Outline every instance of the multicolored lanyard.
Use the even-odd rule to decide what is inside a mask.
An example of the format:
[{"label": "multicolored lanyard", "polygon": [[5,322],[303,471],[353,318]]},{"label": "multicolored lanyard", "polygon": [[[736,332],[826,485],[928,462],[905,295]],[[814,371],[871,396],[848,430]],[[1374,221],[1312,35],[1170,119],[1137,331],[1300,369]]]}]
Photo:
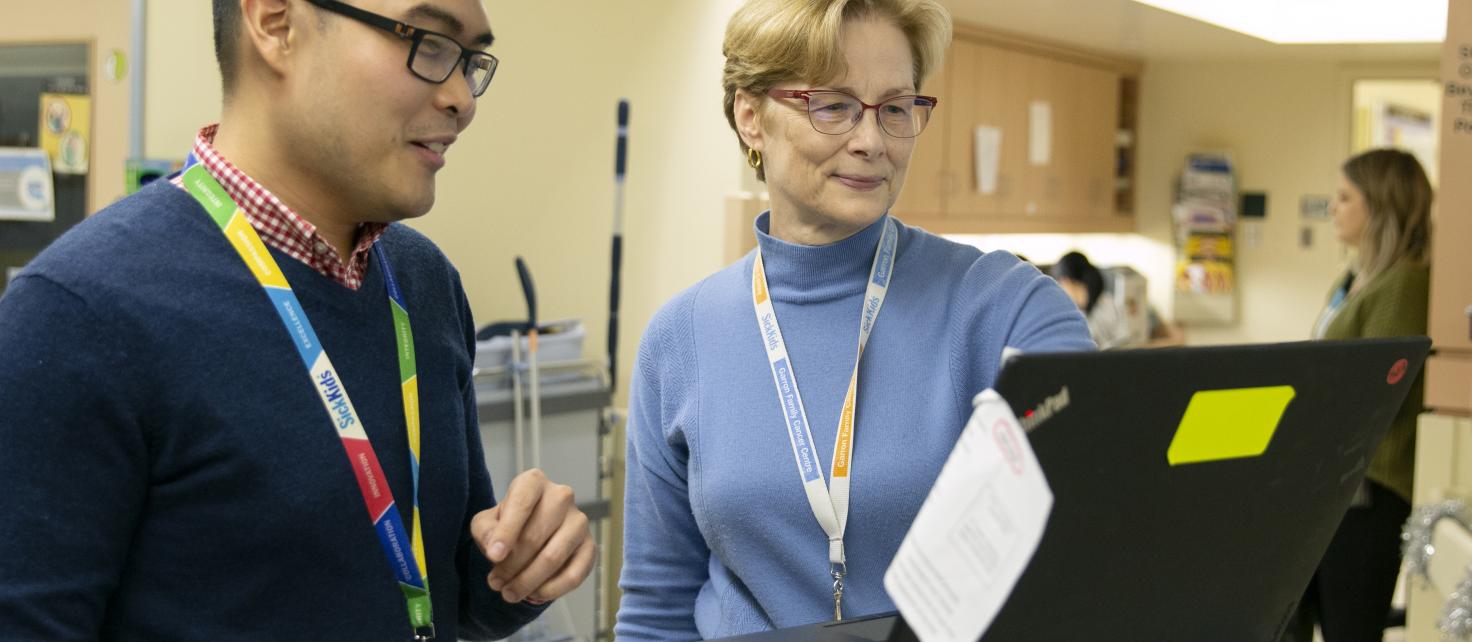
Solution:
[{"label": "multicolored lanyard", "polygon": [[396,349],[409,447],[414,496],[412,534],[407,533],[385,476],[360,419],[338,375],[290,285],[243,212],[202,164],[194,164],[182,173],[183,186],[200,203],[220,228],[272,301],[303,362],[344,447],[383,550],[404,595],[415,640],[424,641],[434,638],[433,615],[427,578],[419,504],[420,432],[416,361],[407,307],[382,244],[373,247],[385,279],[395,331]]},{"label": "multicolored lanyard", "polygon": [[857,356],[841,411],[831,465],[832,484],[825,483],[823,472],[815,460],[815,448],[806,413],[769,292],[760,248],[754,262],[752,281],[756,317],[764,342],[798,471],[813,513],[828,538],[830,571],[833,580],[834,620],[841,620],[846,560],[843,540],[848,516],[852,453],[859,363],[886,296],[896,258],[897,230],[893,219],[886,219],[867,283],[860,323]]}]

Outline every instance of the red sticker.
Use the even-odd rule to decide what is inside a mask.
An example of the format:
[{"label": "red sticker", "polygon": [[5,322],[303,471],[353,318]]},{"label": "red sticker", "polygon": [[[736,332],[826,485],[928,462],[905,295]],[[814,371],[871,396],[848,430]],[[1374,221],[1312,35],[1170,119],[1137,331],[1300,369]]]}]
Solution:
[{"label": "red sticker", "polygon": [[1388,385],[1394,385],[1400,382],[1404,377],[1408,368],[1408,360],[1404,359],[1399,359],[1391,368],[1386,378]]}]

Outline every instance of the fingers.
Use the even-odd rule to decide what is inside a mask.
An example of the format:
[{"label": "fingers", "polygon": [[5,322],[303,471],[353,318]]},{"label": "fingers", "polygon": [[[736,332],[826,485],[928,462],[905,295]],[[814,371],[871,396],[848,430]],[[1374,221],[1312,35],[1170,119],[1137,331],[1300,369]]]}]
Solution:
[{"label": "fingers", "polygon": [[490,559],[490,549],[492,545],[492,533],[499,522],[499,515],[502,507],[498,505],[489,509],[481,511],[473,517],[470,526],[471,537],[486,558]]},{"label": "fingers", "polygon": [[521,538],[524,526],[541,502],[542,496],[550,482],[540,469],[531,469],[514,478],[503,501],[495,508],[499,509],[489,538],[482,543],[483,552],[490,561],[497,564],[506,559],[515,543]]},{"label": "fingers", "polygon": [[593,539],[589,536],[578,548],[574,555],[560,571],[525,598],[527,602],[539,605],[566,595],[579,586],[590,574],[597,557],[597,547]]},{"label": "fingers", "polygon": [[[509,541],[509,552],[501,561],[492,560],[495,564],[489,580],[492,589],[500,591],[541,556],[552,543],[565,547],[564,552],[554,548],[544,554],[562,556],[556,559],[557,564],[545,572],[549,575],[562,565],[575,549],[578,541],[566,541],[572,535],[564,534],[558,539],[559,534],[567,525],[567,521],[572,514],[580,515],[583,533],[587,532],[586,517],[575,509],[573,492],[570,487],[548,483],[545,490],[540,493],[541,499],[521,527],[517,538]],[[516,595],[521,596],[540,585],[539,580]],[[504,511],[499,516],[501,524],[497,528],[503,527],[508,514]]]},{"label": "fingers", "polygon": [[484,554],[494,565],[486,582],[510,604],[526,600],[539,604],[561,597],[581,584],[591,572],[597,556],[597,547],[591,536],[588,517],[575,507],[573,492],[570,487],[551,483],[540,470],[532,469],[513,479],[504,500],[497,506],[474,515],[470,526],[471,534]]},{"label": "fingers", "polygon": [[[504,599],[511,603],[516,603],[536,592],[538,601],[553,599],[576,587],[589,572],[595,550],[589,529],[589,520],[585,514],[575,508],[565,513],[564,521],[518,572],[505,572],[499,565],[491,575],[492,588],[501,591]],[[583,564],[580,555],[589,558]],[[503,584],[496,586],[499,579]],[[512,559],[518,557],[514,552]]]}]

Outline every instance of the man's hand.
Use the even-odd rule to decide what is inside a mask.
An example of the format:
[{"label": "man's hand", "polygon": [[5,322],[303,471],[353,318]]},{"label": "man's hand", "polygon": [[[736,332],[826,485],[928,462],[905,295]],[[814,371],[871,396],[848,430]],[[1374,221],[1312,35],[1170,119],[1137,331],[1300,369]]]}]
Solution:
[{"label": "man's hand", "polygon": [[541,604],[563,596],[579,586],[590,573],[596,557],[596,545],[590,534],[588,517],[574,505],[574,493],[569,486],[552,483],[540,469],[532,469],[519,475],[512,481],[503,501],[493,508],[480,512],[471,521],[471,535],[494,567],[487,580],[492,590],[500,591],[507,603],[527,602]]}]

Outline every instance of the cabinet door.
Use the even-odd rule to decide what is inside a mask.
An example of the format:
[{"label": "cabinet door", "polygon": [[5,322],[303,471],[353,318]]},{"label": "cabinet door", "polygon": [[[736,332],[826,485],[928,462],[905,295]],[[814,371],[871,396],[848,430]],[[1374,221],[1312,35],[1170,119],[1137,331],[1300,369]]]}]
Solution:
[{"label": "cabinet door", "polygon": [[1067,151],[1061,136],[1060,101],[1067,83],[1062,63],[1034,55],[1018,53],[1012,66],[1021,77],[1012,76],[1011,100],[1019,115],[1017,150],[1020,155],[1020,193],[1003,214],[1009,218],[1034,219],[1048,219],[1056,217],[1062,206],[1063,182],[1060,162]]},{"label": "cabinet door", "polygon": [[[1434,212],[1431,259],[1430,297],[1428,331],[1438,350],[1450,350],[1465,354],[1472,353],[1472,317],[1467,316],[1472,302],[1472,255],[1465,250],[1472,237],[1472,216],[1467,215],[1472,206],[1472,185],[1461,183],[1449,169],[1463,166],[1443,161],[1443,172]],[[1446,146],[1453,140],[1444,135],[1441,145]],[[1472,165],[1472,149],[1465,155]],[[1443,150],[1443,159],[1449,158],[1450,152]]]},{"label": "cabinet door", "polygon": [[1073,81],[1070,111],[1071,119],[1078,124],[1069,144],[1073,149],[1074,174],[1070,205],[1079,217],[1093,221],[1115,219],[1115,204],[1114,193],[1116,153],[1116,133],[1119,127],[1120,95],[1120,77],[1118,73],[1076,65]]},{"label": "cabinet door", "polygon": [[[1433,230],[1431,244],[1431,283],[1428,331],[1439,351],[1453,350],[1465,354],[1472,351],[1472,320],[1467,314],[1472,304],[1472,253],[1465,251],[1472,238],[1472,181],[1466,180],[1467,170],[1472,166],[1472,120],[1463,115],[1462,98],[1448,95],[1444,97],[1440,144],[1440,183],[1433,207]],[[1455,78],[1459,71],[1451,62],[1444,62],[1443,77],[1448,86],[1468,84]],[[1464,379],[1455,383],[1465,388],[1472,382]],[[1472,19],[1472,7],[1468,7],[1465,15]]]},{"label": "cabinet door", "polygon": [[946,55],[941,68],[935,70],[920,89],[919,93],[938,97],[939,103],[926,130],[917,138],[908,166],[906,178],[900,196],[892,208],[892,212],[909,222],[934,220],[940,218],[946,210],[945,192],[949,181],[947,161],[950,144],[950,113],[955,102],[950,88],[954,49]]},{"label": "cabinet door", "polygon": [[[1060,232],[1121,231],[1121,218],[1115,215],[1115,140],[1120,114],[1120,73],[990,41],[961,38],[955,41],[947,57],[944,91],[936,119],[918,145],[911,165],[909,185],[896,210],[937,229],[950,232]],[[943,134],[942,156],[933,155],[936,133]]]},{"label": "cabinet door", "polygon": [[[1119,81],[1116,73],[1074,63],[1038,58],[1033,102],[1041,105],[1050,114],[1051,128],[1047,163],[1040,166],[1028,164],[1035,174],[1032,197],[1037,204],[1036,210],[1024,209],[1038,219],[1069,224],[1091,224],[1111,215],[1113,207],[1114,142],[1119,110]],[[1041,133],[1030,127],[1029,135]],[[1030,118],[1037,116],[1029,106]]]},{"label": "cabinet door", "polygon": [[[1030,94],[1027,84],[1032,74],[1033,57],[1002,48],[963,41],[957,43],[952,80],[953,98],[951,145],[947,158],[952,176],[948,198],[948,219],[973,221],[1020,214],[1026,201],[1027,179],[1027,98]],[[984,186],[978,174],[981,169],[978,157],[978,129],[988,130],[994,145],[994,179]]]}]

